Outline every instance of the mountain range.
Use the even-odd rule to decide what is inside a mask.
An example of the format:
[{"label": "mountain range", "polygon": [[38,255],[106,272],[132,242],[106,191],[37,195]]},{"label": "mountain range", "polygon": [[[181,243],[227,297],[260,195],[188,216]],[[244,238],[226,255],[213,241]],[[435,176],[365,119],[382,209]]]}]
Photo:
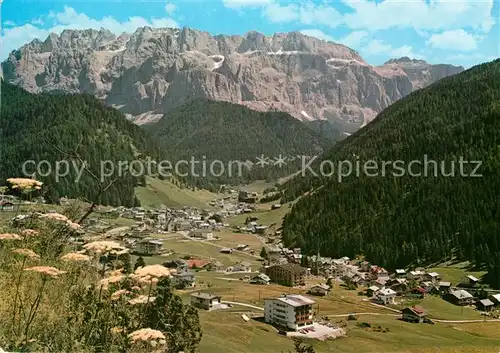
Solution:
[{"label": "mountain range", "polygon": [[393,59],[380,66],[371,66],[355,51],[341,44],[323,41],[297,32],[279,33],[270,36],[254,31],[241,35],[215,35],[189,28],[169,28],[157,29],[143,27],[130,34],[115,35],[107,30],[65,30],[59,35],[51,34],[44,41],[35,40],[12,52],[2,66],[5,81],[21,86],[32,93],[49,92],[88,93],[126,114],[128,118],[139,124],[157,121],[192,97],[232,102],[262,111],[275,110],[286,112],[302,121],[328,120],[341,132],[352,133],[369,122],[381,111],[397,100],[444,77],[461,72],[463,68],[450,65],[432,65],[420,60],[405,58]]}]

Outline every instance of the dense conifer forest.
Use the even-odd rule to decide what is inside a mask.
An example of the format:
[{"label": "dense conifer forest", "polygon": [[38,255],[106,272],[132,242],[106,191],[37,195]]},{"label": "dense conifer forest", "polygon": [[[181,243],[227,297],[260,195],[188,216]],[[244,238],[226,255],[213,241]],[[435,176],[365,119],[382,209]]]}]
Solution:
[{"label": "dense conifer forest", "polygon": [[[95,98],[85,95],[42,94],[35,95],[9,84],[2,83],[1,144],[0,180],[4,181],[7,177],[25,176],[21,167],[25,161],[47,161],[35,176],[45,183],[46,197],[53,203],[61,197],[81,197],[107,205],[136,205],[139,201],[134,197],[133,187],[144,182],[144,174],[160,177],[152,163],[151,174],[144,163],[144,173],[138,173],[141,167],[137,164],[124,166],[126,171],[118,175],[119,162],[145,161],[149,158],[158,161],[170,161],[174,167],[177,161],[195,159],[199,162],[206,161],[208,167],[213,160],[225,162],[225,172],[221,175],[212,175],[210,169],[203,175],[199,163],[193,176],[189,166],[180,169],[180,174],[189,173],[186,177],[178,175],[179,182],[188,186],[216,190],[223,184],[237,185],[260,179],[272,180],[296,172],[300,164],[297,155],[312,155],[320,153],[333,143],[287,114],[279,112],[260,113],[235,104],[202,100],[191,101],[167,115],[163,120],[144,129],[126,120],[121,113],[105,106]],[[101,161],[114,165],[115,172],[103,179],[101,184],[87,171],[78,179],[78,171],[83,165],[74,155],[89,163],[89,170],[96,176],[102,178]],[[49,166],[55,171],[56,161],[67,160],[70,164],[69,174],[57,180],[54,173],[48,173]],[[269,165],[257,167],[247,162],[255,163],[261,154],[269,158]],[[273,159],[281,154],[287,158],[286,164],[279,167],[272,164]],[[99,190],[120,175],[124,176],[117,179],[105,193],[99,196]],[[234,165],[230,174],[228,161],[240,161],[246,163],[242,168]],[[26,169],[31,173],[37,171],[33,163]],[[176,170],[166,171],[175,174]],[[136,176],[130,175],[131,170]]]},{"label": "dense conifer forest", "polygon": [[159,123],[147,127],[156,136],[162,148],[169,154],[179,160],[193,157],[202,162],[204,156],[209,166],[212,160],[250,162],[257,163],[257,157],[264,155],[272,160],[280,155],[287,157],[286,165],[278,166],[269,165],[242,169],[244,173],[239,178],[235,177],[237,169],[233,169],[232,177],[227,173],[220,177],[188,178],[189,183],[205,188],[212,189],[221,183],[235,185],[259,179],[270,180],[296,172],[300,164],[298,155],[316,155],[333,144],[333,139],[326,138],[284,112],[259,112],[233,103],[204,100],[192,100],[167,114]]},{"label": "dense conifer forest", "polygon": [[305,122],[306,126],[319,134],[325,138],[329,140],[340,141],[346,138],[346,135],[344,134],[330,122],[326,120],[317,120]]},{"label": "dense conifer forest", "polygon": [[[81,167],[78,156],[90,165],[89,170],[101,180],[101,161],[112,161],[118,170],[118,161],[130,161],[143,159],[147,156],[154,158],[160,157],[154,142],[141,128],[126,120],[122,114],[111,108],[106,107],[96,99],[87,95],[31,94],[18,87],[2,82],[1,89],[1,107],[0,124],[1,140],[0,179],[3,183],[6,178],[23,176],[22,166],[25,161],[32,160],[49,162],[41,165],[41,173],[36,173],[36,178],[45,183],[46,197],[53,202],[64,196],[71,197],[83,197],[93,201],[98,197],[100,204],[124,205],[131,206],[137,203],[133,189],[143,178],[137,178],[125,173],[99,197],[100,183],[84,170],[78,183],[76,170],[70,163],[70,173],[57,182],[54,173],[44,176],[49,170],[49,164],[54,172],[56,161],[67,160]],[[118,176],[118,171],[103,179],[103,185],[107,185]],[[29,164],[26,169],[29,173],[36,172],[35,164]]]},{"label": "dense conifer forest", "polygon": [[[392,268],[431,263],[448,259],[469,260],[473,265],[488,269],[490,283],[500,287],[500,59],[473,68],[456,76],[444,79],[428,88],[420,90],[397,102],[381,113],[376,120],[352,136],[340,142],[322,157],[322,161],[339,161],[350,160],[355,169],[356,161],[360,161],[360,165],[372,159],[378,162],[378,176],[373,176],[374,169],[338,180],[338,169],[332,177],[315,176],[309,171],[302,177],[295,178],[286,185],[285,200],[291,200],[302,196],[284,220],[283,231],[286,245],[299,245],[310,254],[320,253],[325,256],[353,256],[363,253],[371,262]],[[435,164],[414,164],[410,167],[414,176],[404,175],[394,166],[387,166],[384,177],[381,172],[382,161],[403,160],[406,169],[413,160],[423,161],[438,161],[438,174],[434,176]],[[477,172],[483,177],[460,176],[459,163],[461,158],[466,161],[483,161]],[[476,167],[474,163],[463,166],[464,174],[470,175]],[[320,160],[313,163],[313,169],[319,171]],[[328,173],[330,164],[323,163],[324,171]],[[441,170],[441,160],[445,166],[444,176]]]}]

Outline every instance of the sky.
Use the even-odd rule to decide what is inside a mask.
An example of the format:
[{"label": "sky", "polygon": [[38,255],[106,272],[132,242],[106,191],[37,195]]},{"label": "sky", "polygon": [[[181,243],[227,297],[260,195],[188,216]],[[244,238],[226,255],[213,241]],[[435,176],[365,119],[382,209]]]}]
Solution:
[{"label": "sky", "polygon": [[365,60],[373,65],[379,65],[391,58],[407,57],[426,60],[431,63],[448,63],[468,67],[498,58],[500,54],[500,0],[334,0],[330,1],[304,0],[300,1],[266,0],[171,0],[167,1],[127,0],[79,0],[1,0],[1,46],[0,59],[4,60],[10,52],[36,38],[44,40],[50,32],[59,33],[66,29],[106,28],[117,34],[132,32],[141,26],[162,27],[188,27],[206,31],[215,34],[243,34],[253,29],[268,35],[278,32],[298,31],[322,39],[344,44],[358,51]]}]

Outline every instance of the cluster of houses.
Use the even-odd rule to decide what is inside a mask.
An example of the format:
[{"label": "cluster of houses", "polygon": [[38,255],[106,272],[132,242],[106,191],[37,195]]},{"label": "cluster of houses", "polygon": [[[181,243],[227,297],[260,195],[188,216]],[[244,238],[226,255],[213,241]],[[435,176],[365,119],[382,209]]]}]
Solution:
[{"label": "cluster of houses", "polygon": [[19,205],[24,204],[45,204],[46,200],[42,197],[36,197],[32,199],[30,200],[32,201],[23,201],[19,198],[13,195],[8,195],[0,194],[0,212],[10,212],[15,211],[18,207]]},{"label": "cluster of houses", "polygon": [[115,208],[107,211],[106,212],[116,217],[120,217],[132,219],[138,222],[144,222],[149,226],[161,231],[189,231],[197,229],[218,230],[226,225],[222,223],[222,220],[230,216],[246,213],[250,213],[255,211],[254,206],[243,203],[234,204],[232,203],[225,203],[223,209],[215,211],[186,206],[180,209],[174,209],[168,208],[164,205],[160,205],[154,209],[147,210],[141,207],[128,208],[122,207]]},{"label": "cluster of houses", "polygon": [[[373,302],[385,305],[394,304],[398,297],[421,299],[428,294],[440,295],[444,300],[459,306],[470,305],[476,305],[479,310],[490,311],[495,307],[500,307],[500,293],[488,292],[487,298],[479,298],[477,294],[479,290],[479,279],[472,275],[465,276],[459,283],[453,284],[448,281],[443,281],[440,274],[432,271],[398,269],[391,273],[380,266],[373,265],[366,261],[350,260],[347,256],[339,259],[323,258],[314,255],[311,260],[318,274],[330,280],[342,282],[346,286],[353,289],[363,287],[367,295],[372,298]],[[316,295],[327,295],[330,286],[324,284],[313,286],[308,293]],[[418,308],[413,311],[419,312]]]},{"label": "cluster of houses", "polygon": [[15,206],[21,201],[16,197],[11,195],[0,195],[0,211],[8,212],[10,211],[14,211]]},{"label": "cluster of houses", "polygon": [[247,223],[243,226],[239,226],[238,229],[241,232],[243,232],[255,234],[264,234],[268,228],[267,226],[258,223],[258,218],[256,217],[251,217],[251,216],[247,218]]},{"label": "cluster of houses", "polygon": [[291,249],[284,247],[279,243],[275,245],[268,245],[266,248],[267,259],[270,264],[283,264],[290,263],[301,264],[303,256],[301,253],[301,249],[298,248]]}]

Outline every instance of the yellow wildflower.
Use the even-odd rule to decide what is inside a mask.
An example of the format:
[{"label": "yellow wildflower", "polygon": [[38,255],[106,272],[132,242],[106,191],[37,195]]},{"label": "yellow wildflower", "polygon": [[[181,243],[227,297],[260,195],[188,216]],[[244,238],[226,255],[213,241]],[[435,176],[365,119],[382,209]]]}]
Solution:
[{"label": "yellow wildflower", "polygon": [[10,233],[2,233],[4,234],[0,234],[0,240],[20,240],[21,238],[18,234]]},{"label": "yellow wildflower", "polygon": [[41,257],[31,250],[30,249],[20,248],[21,249],[16,249],[12,250],[12,252],[17,254],[22,255],[28,258],[34,259],[38,259]]},{"label": "yellow wildflower", "polygon": [[62,262],[63,261],[70,262],[88,262],[90,261],[90,257],[87,255],[82,254],[78,253],[69,253],[61,257]]},{"label": "yellow wildflower", "polygon": [[161,331],[155,330],[148,328],[144,328],[146,329],[142,329],[132,332],[129,336],[132,341],[132,342],[136,342],[141,341],[146,342],[156,340],[166,340],[165,336]]}]

